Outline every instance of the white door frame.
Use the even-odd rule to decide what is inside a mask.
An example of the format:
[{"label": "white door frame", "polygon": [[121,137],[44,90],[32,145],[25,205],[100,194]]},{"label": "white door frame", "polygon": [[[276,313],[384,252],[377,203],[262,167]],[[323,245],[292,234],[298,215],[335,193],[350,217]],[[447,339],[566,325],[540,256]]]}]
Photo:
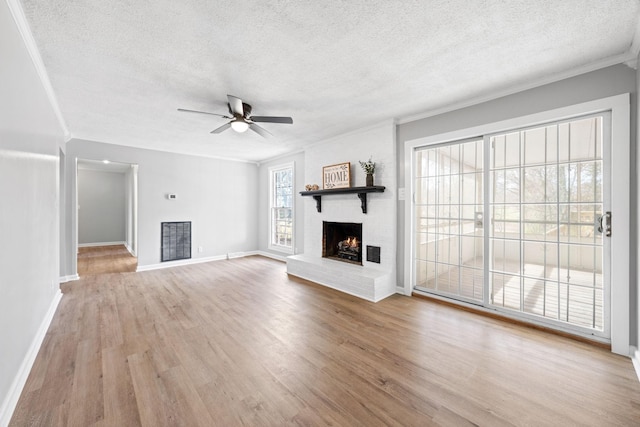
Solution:
[{"label": "white door frame", "polygon": [[[413,211],[414,189],[414,169],[413,154],[416,148],[438,143],[448,142],[525,127],[606,111],[611,111],[611,164],[616,166],[611,170],[611,208],[613,219],[613,232],[611,238],[611,307],[611,348],[614,353],[629,356],[631,352],[629,344],[630,322],[629,298],[630,294],[630,256],[629,252],[630,234],[630,95],[627,93],[520,117],[412,140],[405,141],[405,183],[410,195],[405,201],[405,240],[404,291],[405,295],[411,295],[414,281],[412,265],[414,257],[413,237],[415,228]],[[485,310],[493,312],[490,308]]]},{"label": "white door frame", "polygon": [[[132,204],[131,208],[132,222],[132,242],[126,242],[126,230],[125,233],[125,241],[127,248],[134,257],[138,258],[138,179],[139,165],[134,163],[115,161],[112,162],[130,166],[132,174],[132,180],[128,188],[132,195]],[[73,275],[74,281],[79,278],[77,271],[77,258],[79,251],[79,218],[78,179],[78,162],[84,160],[99,162],[104,161],[99,159],[93,159],[86,157],[74,157],[73,180],[72,184],[74,192],[72,203],[75,217],[75,235],[73,239],[71,251],[74,260],[73,265],[75,266]]]}]

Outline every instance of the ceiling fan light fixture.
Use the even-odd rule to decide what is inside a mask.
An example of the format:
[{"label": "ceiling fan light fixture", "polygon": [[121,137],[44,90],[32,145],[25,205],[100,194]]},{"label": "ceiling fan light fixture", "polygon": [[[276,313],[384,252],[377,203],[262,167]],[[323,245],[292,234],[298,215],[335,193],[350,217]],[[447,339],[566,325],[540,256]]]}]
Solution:
[{"label": "ceiling fan light fixture", "polygon": [[259,126],[256,122],[267,123],[294,124],[292,117],[266,116],[251,116],[252,106],[244,102],[240,99],[231,95],[227,95],[228,102],[227,104],[230,116],[203,111],[179,108],[178,111],[185,112],[205,114],[217,116],[231,120],[215,129],[210,132],[212,134],[219,134],[231,128],[238,133],[243,133],[250,129],[254,132],[265,138],[270,138],[274,136],[268,131]]},{"label": "ceiling fan light fixture", "polygon": [[236,119],[231,122],[231,126],[233,130],[239,133],[242,133],[248,130],[249,126],[249,124],[245,121],[240,119]]}]

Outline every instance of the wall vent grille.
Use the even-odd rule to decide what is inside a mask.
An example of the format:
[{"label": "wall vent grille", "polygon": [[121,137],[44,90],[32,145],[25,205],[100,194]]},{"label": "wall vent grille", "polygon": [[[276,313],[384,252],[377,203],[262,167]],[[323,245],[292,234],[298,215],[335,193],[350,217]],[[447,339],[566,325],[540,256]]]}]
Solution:
[{"label": "wall vent grille", "polygon": [[161,222],[161,261],[163,262],[175,260],[187,259],[191,259],[191,221],[185,222]]}]

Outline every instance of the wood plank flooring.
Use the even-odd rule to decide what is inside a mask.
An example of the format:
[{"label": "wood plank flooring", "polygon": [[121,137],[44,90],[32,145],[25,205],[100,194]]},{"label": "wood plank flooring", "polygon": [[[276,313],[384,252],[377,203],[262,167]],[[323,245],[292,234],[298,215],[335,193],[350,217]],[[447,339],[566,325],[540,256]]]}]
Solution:
[{"label": "wood plank flooring", "polygon": [[473,425],[496,426],[628,426],[640,424],[640,385],[630,360],[589,345],[418,299],[396,295],[375,304],[324,287],[287,276],[284,264],[260,256],[143,272],[91,275],[63,285],[64,295],[30,375],[10,426],[262,426],[305,425],[358,426],[454,426]]},{"label": "wood plank flooring", "polygon": [[137,259],[132,255],[128,251],[124,245],[113,245],[109,246],[89,247],[80,247],[77,259],[77,265],[78,275],[82,277],[89,275],[109,273],[116,273],[135,272],[137,267]]}]

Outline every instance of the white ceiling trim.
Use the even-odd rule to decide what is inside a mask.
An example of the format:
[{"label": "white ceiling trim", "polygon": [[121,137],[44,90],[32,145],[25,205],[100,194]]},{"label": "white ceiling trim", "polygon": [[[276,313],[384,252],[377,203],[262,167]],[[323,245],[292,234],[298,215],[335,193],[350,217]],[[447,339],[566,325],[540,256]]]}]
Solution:
[{"label": "white ceiling trim", "polygon": [[640,16],[636,22],[636,27],[634,36],[631,45],[629,49],[629,54],[633,57],[627,62],[624,63],[637,70],[638,56],[640,53]]},{"label": "white ceiling trim", "polygon": [[72,137],[63,116],[56,96],[47,73],[41,56],[21,5],[19,0],[6,0],[7,4],[23,40],[26,48],[32,60],[34,66],[39,77],[52,108],[64,133],[65,143],[69,141]]},{"label": "white ceiling trim", "polygon": [[[399,125],[431,117],[476,105],[545,85],[614,65],[619,64],[624,64],[634,69],[638,53],[633,53],[631,49],[623,54],[616,55],[579,67],[568,70],[543,78],[531,81],[525,84],[513,86],[503,90],[494,92],[489,95],[479,96],[468,100],[418,114],[396,119]],[[640,31],[636,31],[634,39],[638,38]],[[638,40],[639,45],[640,50],[640,40]]]},{"label": "white ceiling trim", "polygon": [[323,144],[335,142],[347,137],[367,132],[367,131],[377,129],[381,127],[387,126],[391,127],[397,125],[397,120],[393,118],[390,118],[385,120],[381,120],[376,123],[347,132],[327,138],[310,143],[309,143],[304,146],[302,151],[305,151],[318,145]]},{"label": "white ceiling trim", "polygon": [[269,158],[267,159],[261,160],[256,164],[259,166],[279,160],[283,158],[284,158],[302,153],[303,153],[307,150],[304,148],[300,149],[299,149]]},{"label": "white ceiling trim", "polygon": [[89,138],[83,138],[74,134],[71,139],[75,139],[75,140],[106,144],[127,149],[135,149],[148,151],[161,152],[176,154],[187,156],[195,157],[208,158],[218,160],[231,161],[235,162],[252,164],[259,166],[261,162],[250,160],[227,157],[188,152],[177,150],[171,150],[165,149],[140,147],[128,145],[124,145],[103,141],[99,141]]},{"label": "white ceiling trim", "polygon": [[334,142],[346,137],[382,127],[383,126],[395,126],[398,122],[393,118],[391,119],[385,119],[361,128],[355,129],[348,132],[337,135],[305,144],[302,148],[298,149],[265,159],[257,162],[258,166],[262,164],[269,163],[277,160],[283,158],[297,154],[303,153],[309,149],[318,145]]},{"label": "white ceiling trim", "polygon": [[109,173],[125,174],[135,164],[129,163],[125,163],[113,161],[108,161],[105,165],[104,160],[96,160],[81,158],[76,158],[76,164],[78,170],[87,170],[104,172]]}]

